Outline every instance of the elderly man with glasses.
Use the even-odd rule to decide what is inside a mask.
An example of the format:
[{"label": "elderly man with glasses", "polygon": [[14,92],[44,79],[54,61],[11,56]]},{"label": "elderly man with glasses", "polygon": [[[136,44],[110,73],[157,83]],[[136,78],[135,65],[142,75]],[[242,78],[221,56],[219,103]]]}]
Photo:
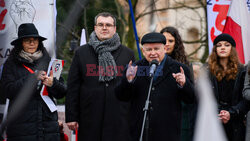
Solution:
[{"label": "elderly man with glasses", "polygon": [[[190,72],[187,66],[174,60],[166,54],[166,40],[165,36],[159,33],[153,32],[154,33],[149,33],[143,36],[141,41],[142,47],[142,52],[145,58],[134,63],[130,62],[127,69],[124,72],[123,78],[116,88],[116,94],[119,100],[124,101],[131,101],[131,109],[129,118],[130,124],[130,132],[132,137],[132,141],[146,141],[144,140],[153,141],[180,141],[181,129],[181,102],[190,103],[194,102],[194,94],[193,83],[190,78]],[[151,74],[151,70],[150,63],[155,62],[157,66],[156,68],[155,75]],[[152,82],[151,95],[147,96],[150,86],[150,82]],[[145,119],[145,109],[147,112],[147,116]],[[145,123],[145,128],[142,128],[143,123]]]}]

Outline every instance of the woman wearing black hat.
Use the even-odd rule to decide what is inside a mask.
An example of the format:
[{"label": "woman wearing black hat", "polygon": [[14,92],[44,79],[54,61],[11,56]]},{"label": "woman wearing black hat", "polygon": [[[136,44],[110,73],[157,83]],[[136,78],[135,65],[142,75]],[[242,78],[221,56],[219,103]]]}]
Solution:
[{"label": "woman wearing black hat", "polygon": [[218,105],[218,116],[222,123],[225,130],[226,135],[229,141],[243,141],[245,137],[245,126],[243,122],[244,121],[244,117],[247,112],[248,108],[247,101],[243,100],[242,93],[244,82],[245,70],[243,65],[239,61],[237,53],[235,48],[236,46],[235,40],[228,34],[221,34],[216,37],[213,44],[214,46],[211,55],[209,56],[208,65],[210,74],[210,78],[212,86]]},{"label": "woman wearing black hat", "polygon": [[20,24],[18,31],[18,38],[10,43],[14,46],[9,57],[4,65],[1,82],[6,96],[10,101],[8,114],[7,118],[10,123],[7,126],[7,135],[8,141],[59,141],[60,137],[57,112],[50,112],[48,107],[43,100],[40,95],[42,85],[45,85],[47,87],[48,95],[51,99],[56,98],[61,98],[65,95],[66,89],[63,83],[63,79],[58,80],[54,78],[52,73],[48,77],[46,73],[49,63],[51,59],[48,53],[43,45],[42,41],[47,39],[38,34],[36,27],[31,23]]}]

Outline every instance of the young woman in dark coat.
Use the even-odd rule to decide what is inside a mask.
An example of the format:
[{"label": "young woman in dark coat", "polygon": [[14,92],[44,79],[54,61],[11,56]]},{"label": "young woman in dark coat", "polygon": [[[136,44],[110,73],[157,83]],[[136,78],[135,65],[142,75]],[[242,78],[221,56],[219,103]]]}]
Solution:
[{"label": "young woman in dark coat", "polygon": [[[160,33],[162,33],[166,38],[166,51],[167,55],[171,57],[173,59],[188,66],[190,70],[191,73],[190,73],[192,81],[194,80],[193,73],[193,69],[192,65],[187,59],[187,57],[185,53],[185,49],[180,35],[177,29],[173,27],[169,26],[164,28],[163,28]],[[182,121],[181,136],[181,140],[184,141],[192,141],[193,138],[195,121],[197,109],[197,104],[185,104],[183,101],[182,103]]]},{"label": "young woman in dark coat", "polygon": [[[38,34],[36,27],[31,23],[26,23],[19,26],[18,33],[18,38],[10,43],[15,46],[14,47],[4,65],[1,82],[3,86],[5,95],[10,101],[8,114],[7,118],[10,122],[7,126],[7,137],[8,141],[60,141],[60,135],[58,121],[58,116],[56,111],[51,112],[48,107],[43,100],[40,94],[41,89],[44,84],[47,87],[48,95],[51,99],[56,98],[62,98],[66,92],[66,88],[63,83],[63,79],[57,80],[51,73],[48,77],[46,74],[48,67],[49,63],[51,59],[48,53],[43,45],[42,41],[46,39]],[[19,100],[19,105],[15,102]],[[30,94],[28,93],[30,90]]]},{"label": "young woman in dark coat", "polygon": [[210,75],[210,78],[215,96],[217,100],[218,106],[218,115],[224,127],[226,135],[229,141],[244,141],[245,136],[245,132],[244,117],[248,110],[248,106],[246,101],[242,98],[242,92],[244,85],[245,70],[243,65],[239,61],[237,53],[235,48],[236,46],[235,40],[228,34],[221,34],[216,37],[213,44],[214,44],[211,55],[209,57],[208,63]]}]

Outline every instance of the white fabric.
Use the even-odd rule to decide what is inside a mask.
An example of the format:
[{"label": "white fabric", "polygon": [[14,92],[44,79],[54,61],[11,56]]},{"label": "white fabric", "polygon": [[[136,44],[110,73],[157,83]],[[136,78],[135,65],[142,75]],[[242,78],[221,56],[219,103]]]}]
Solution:
[{"label": "white fabric", "polygon": [[198,94],[199,100],[199,104],[197,118],[194,136],[194,141],[227,141],[222,125],[218,118],[217,105],[214,96],[212,92],[211,86],[209,82],[206,74],[204,70],[201,73],[200,77],[197,82]]}]

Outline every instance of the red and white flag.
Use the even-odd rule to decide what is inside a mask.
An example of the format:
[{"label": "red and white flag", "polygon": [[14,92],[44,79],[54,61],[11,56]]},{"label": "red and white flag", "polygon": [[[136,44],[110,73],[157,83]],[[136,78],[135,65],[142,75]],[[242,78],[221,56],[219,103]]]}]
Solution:
[{"label": "red and white flag", "polygon": [[231,4],[231,0],[207,0],[207,17],[208,31],[208,35],[209,53],[211,53],[212,52],[213,44],[214,39],[220,34],[221,34],[224,28],[228,11],[230,4]]},{"label": "red and white flag", "polygon": [[229,10],[225,26],[223,32],[223,33],[227,33],[229,34],[235,39],[236,43],[236,49],[238,53],[240,61],[244,64],[249,60],[250,60],[250,24],[249,26],[250,20],[250,11],[248,3],[250,3],[249,0],[232,0]]}]

